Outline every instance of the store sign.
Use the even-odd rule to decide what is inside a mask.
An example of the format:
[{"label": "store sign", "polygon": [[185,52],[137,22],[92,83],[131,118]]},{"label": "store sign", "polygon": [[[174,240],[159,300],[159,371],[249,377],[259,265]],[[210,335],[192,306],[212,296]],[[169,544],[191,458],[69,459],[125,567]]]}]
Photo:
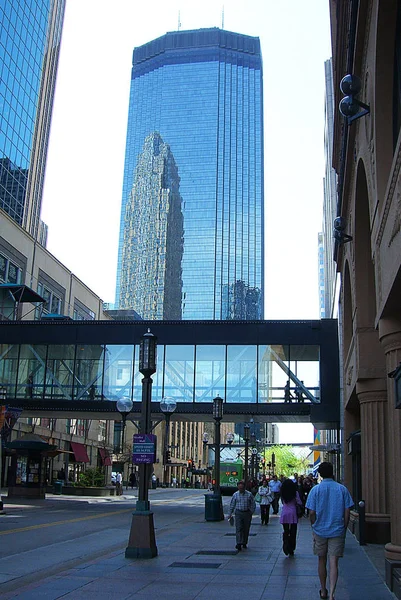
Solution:
[{"label": "store sign", "polygon": [[156,462],[156,448],[157,436],[150,434],[134,434],[133,439],[133,464],[152,464]]}]

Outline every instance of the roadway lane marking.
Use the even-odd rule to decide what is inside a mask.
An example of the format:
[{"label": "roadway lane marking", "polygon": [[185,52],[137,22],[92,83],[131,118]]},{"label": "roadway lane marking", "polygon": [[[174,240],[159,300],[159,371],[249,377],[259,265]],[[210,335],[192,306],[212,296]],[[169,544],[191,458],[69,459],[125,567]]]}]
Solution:
[{"label": "roadway lane marking", "polygon": [[78,518],[47,523],[29,526],[0,532],[0,536],[9,534],[16,533],[38,529],[61,525],[95,519],[101,518],[113,515],[131,512],[136,509],[132,508],[105,513]]}]

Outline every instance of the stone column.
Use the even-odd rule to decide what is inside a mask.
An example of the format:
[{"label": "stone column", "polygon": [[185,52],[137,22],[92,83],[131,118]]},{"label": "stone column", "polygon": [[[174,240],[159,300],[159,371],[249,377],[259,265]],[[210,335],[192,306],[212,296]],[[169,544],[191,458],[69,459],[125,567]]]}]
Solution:
[{"label": "stone column", "polygon": [[[395,388],[393,379],[388,379],[388,399],[387,408],[388,430],[388,460],[386,469],[388,473],[388,487],[391,523],[391,542],[385,545],[385,556],[388,561],[396,561],[401,563],[401,503],[400,499],[401,479],[401,410],[395,408]],[[379,320],[379,334],[386,358],[387,374],[397,368],[401,361],[401,320],[388,318]]]},{"label": "stone column", "polygon": [[387,382],[382,379],[368,379],[366,380],[358,381],[356,390],[360,406],[361,430],[361,459],[362,481],[362,498],[365,502],[366,510],[366,540],[375,543],[386,543],[390,537],[390,520],[388,494],[387,449],[388,432],[387,413]]}]

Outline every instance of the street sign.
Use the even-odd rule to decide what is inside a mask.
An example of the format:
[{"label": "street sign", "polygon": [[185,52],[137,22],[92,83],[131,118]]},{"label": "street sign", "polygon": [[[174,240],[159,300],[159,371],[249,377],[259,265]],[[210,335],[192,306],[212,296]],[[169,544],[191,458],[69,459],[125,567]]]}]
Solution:
[{"label": "street sign", "polygon": [[156,462],[156,445],[157,437],[152,434],[134,434],[133,439],[133,464],[152,464]]}]

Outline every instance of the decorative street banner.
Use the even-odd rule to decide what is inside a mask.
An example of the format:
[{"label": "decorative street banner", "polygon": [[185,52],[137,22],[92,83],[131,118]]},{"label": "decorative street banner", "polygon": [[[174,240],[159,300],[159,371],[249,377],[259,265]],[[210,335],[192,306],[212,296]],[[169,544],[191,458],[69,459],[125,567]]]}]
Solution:
[{"label": "decorative street banner", "polygon": [[1,425],[0,430],[0,436],[2,439],[3,443],[7,442],[11,436],[11,432],[15,424],[20,416],[22,412],[22,408],[16,408],[9,406],[0,406],[0,421]]},{"label": "decorative street banner", "polygon": [[156,462],[156,448],[157,436],[150,434],[133,434],[133,464],[152,464]]}]

